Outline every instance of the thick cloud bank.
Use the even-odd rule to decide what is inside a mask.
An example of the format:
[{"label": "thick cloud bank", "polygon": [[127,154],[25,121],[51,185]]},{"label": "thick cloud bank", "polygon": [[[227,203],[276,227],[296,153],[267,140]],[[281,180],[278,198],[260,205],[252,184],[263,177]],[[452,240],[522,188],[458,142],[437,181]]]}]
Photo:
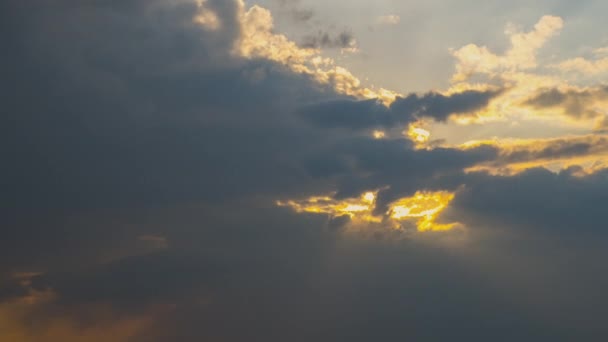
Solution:
[{"label": "thick cloud bank", "polygon": [[[2,183],[0,200],[0,340],[19,341],[119,341],[253,341],[528,340],[604,340],[608,333],[602,319],[606,313],[605,230],[608,178],[605,170],[590,172],[574,167],[557,173],[535,168],[513,176],[464,171],[482,165],[587,153],[598,143],[547,142],[539,152],[525,146],[510,152],[489,144],[466,148],[442,147],[420,149],[406,136],[373,137],[374,129],[404,128],[419,120],[446,121],[450,115],[482,110],[501,90],[400,96],[388,106],[379,100],[354,98],[333,85],[271,59],[243,56],[237,46],[243,43],[245,5],[238,0],[8,1],[0,3],[0,36],[4,48],[0,60]],[[438,219],[459,224],[453,231],[424,233],[387,226],[387,210],[398,199],[440,191],[454,193],[454,199]],[[276,202],[325,195],[336,201],[357,198],[368,191],[377,192],[371,212],[379,220],[362,225],[322,212],[297,212]],[[584,94],[547,93],[529,103],[535,106],[552,106],[554,102],[583,101]]]}]

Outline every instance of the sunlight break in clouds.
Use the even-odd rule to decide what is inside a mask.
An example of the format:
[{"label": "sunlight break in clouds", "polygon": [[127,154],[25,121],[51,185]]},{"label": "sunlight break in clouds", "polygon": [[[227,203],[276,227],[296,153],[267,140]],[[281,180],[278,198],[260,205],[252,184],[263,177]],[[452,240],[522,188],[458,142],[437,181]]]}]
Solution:
[{"label": "sunlight break in clouds", "polygon": [[380,224],[400,230],[407,229],[410,225],[414,225],[418,232],[439,231],[446,231],[457,227],[458,223],[443,224],[437,222],[438,217],[448,206],[454,197],[454,193],[444,192],[418,192],[410,197],[402,198],[391,203],[387,212],[383,215],[374,215],[376,192],[365,192],[360,198],[343,200],[337,200],[332,196],[317,196],[302,200],[277,201],[277,205],[290,208],[300,213],[307,213],[324,214],[334,219],[345,216],[349,217],[354,228],[371,223]]},{"label": "sunlight break in clouds", "polygon": [[[607,55],[603,13],[608,12],[608,1],[539,0],[525,4],[503,1],[144,0],[88,1],[8,0],[0,2],[0,37],[3,43],[0,90],[4,95],[0,117],[2,155],[0,205],[0,342],[84,342],[261,341],[267,342],[472,341],[608,341],[608,295],[606,207],[608,200],[608,87],[601,71]],[[340,48],[359,48],[358,54],[341,54]],[[348,34],[333,38],[338,27]],[[391,91],[369,85],[391,85]]]},{"label": "sunlight break in clouds", "polygon": [[[511,48],[503,55],[494,54],[487,47],[470,44],[451,52],[456,59],[456,74],[452,77],[453,85],[445,94],[455,94],[469,90],[486,91],[492,88],[490,84],[477,83],[472,84],[465,81],[476,73],[503,81],[507,89],[481,111],[453,116],[454,122],[464,124],[490,122],[496,120],[508,120],[512,117],[520,117],[528,120],[548,118],[552,113],[543,114],[543,108],[534,108],[534,114],[530,113],[531,105],[530,95],[555,87],[560,87],[576,93],[585,91],[556,78],[531,72],[539,67],[537,59],[538,52],[549,39],[559,33],[563,26],[562,18],[547,15],[542,17],[530,32],[521,32],[509,26],[505,32],[510,38]],[[366,88],[359,88],[360,81],[344,68],[335,68],[343,78],[328,77],[322,67],[332,66],[335,62],[328,58],[322,58],[318,50],[302,49],[282,35],[273,34],[271,12],[255,6],[243,14],[244,37],[240,43],[240,53],[245,57],[259,56],[283,63],[295,71],[308,74],[321,83],[333,82],[334,88],[339,92],[361,98],[378,97],[387,105],[398,95],[392,92],[386,98]],[[415,196],[396,201],[384,219],[372,215],[373,203],[358,199],[339,201],[330,196],[318,196],[303,200],[278,201],[279,206],[288,206],[299,212],[326,214],[332,217],[346,215],[354,222],[385,222],[387,217],[393,220],[416,217],[414,208],[424,208],[420,210],[427,214],[421,215],[416,224],[418,231],[439,231],[452,229],[456,224],[435,224],[436,217],[450,202],[455,196],[448,192],[425,193],[420,191]],[[467,171],[487,170],[495,174],[520,172],[530,167],[548,166],[557,171],[577,161],[589,166],[597,165],[597,158],[603,156],[544,155],[533,147],[538,141],[531,137],[527,144],[506,140],[497,145],[496,141],[472,142],[457,147],[465,150],[474,146],[492,146],[501,149],[503,163],[499,161],[470,167]],[[426,123],[411,123],[403,133],[420,149],[428,148],[431,132],[422,126]],[[384,139],[387,135],[385,131],[374,130],[371,135],[376,139]],[[565,124],[572,122],[573,116],[563,111],[562,118]],[[525,153],[529,158],[520,160],[507,156]],[[517,147],[521,152],[508,152]],[[440,203],[434,207],[430,206],[431,202]],[[564,111],[573,107],[565,105]],[[408,216],[403,213],[415,213]],[[310,65],[318,67],[313,69]]]}]

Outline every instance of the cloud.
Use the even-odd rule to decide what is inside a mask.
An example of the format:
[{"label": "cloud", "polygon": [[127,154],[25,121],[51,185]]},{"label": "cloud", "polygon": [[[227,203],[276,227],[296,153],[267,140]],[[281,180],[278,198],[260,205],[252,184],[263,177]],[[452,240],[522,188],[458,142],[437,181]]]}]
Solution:
[{"label": "cloud", "polygon": [[[453,115],[479,111],[492,104],[502,92],[485,87],[403,96],[362,86],[357,78],[314,49],[304,49],[273,30],[271,12],[258,6],[246,7],[242,1],[150,1],[128,0],[119,2],[11,1],[1,3],[3,53],[0,89],[6,96],[0,120],[3,162],[0,219],[0,326],[0,338],[31,340],[107,339],[137,341],[243,340],[254,338],[270,341],[351,340],[493,340],[497,331],[510,340],[596,339],[605,335],[603,296],[606,280],[601,274],[605,254],[603,229],[606,171],[581,172],[574,167],[557,174],[541,168],[506,177],[464,170],[480,165],[566,157],[603,152],[603,137],[506,147],[488,144],[417,149],[415,141],[387,132],[383,140],[369,136],[374,128],[399,128],[422,118],[444,122]],[[394,228],[381,219],[368,229],[345,229],[358,221],[329,211],[313,212],[276,205],[278,201],[293,201],[328,194],[329,207],[363,198],[371,191],[375,199],[364,210],[373,217],[390,213],[409,222]],[[557,20],[545,19],[528,38],[533,48],[558,27]],[[403,229],[409,223],[424,231],[427,223],[463,223],[463,228],[441,233]],[[500,235],[518,235],[520,245]]]},{"label": "cloud", "polygon": [[[174,246],[172,237],[116,216],[115,210],[181,206],[191,203],[227,203],[256,196],[273,203],[279,197],[305,196],[338,188],[340,196],[355,195],[367,186],[379,188],[399,178],[402,168],[416,162],[406,188],[415,193],[419,177],[474,165],[475,161],[488,159],[477,151],[439,150],[418,155],[407,138],[382,141],[347,133],[331,135],[313,125],[305,125],[300,113],[311,106],[330,105],[349,98],[332,86],[319,81],[316,74],[298,73],[284,58],[243,53],[242,46],[253,28],[262,26],[259,32],[266,35],[266,11],[252,7],[247,13],[240,2],[204,2],[205,10],[215,13],[222,24],[214,29],[195,21],[202,8],[195,2],[146,3],[134,1],[116,7],[97,4],[66,5],[63,11],[54,11],[56,5],[42,2],[35,12],[23,3],[10,3],[11,34],[4,37],[9,51],[2,57],[12,67],[0,87],[15,94],[3,104],[6,115],[2,115],[4,166],[0,173],[9,183],[0,196],[6,233],[0,247],[5,273],[30,269],[43,270],[62,264],[66,267],[152,252],[158,248],[141,242],[141,236],[164,236]],[[409,96],[413,108],[399,107],[404,118],[427,107],[448,110],[441,95]],[[268,39],[300,50],[285,39],[271,34]],[[389,110],[374,99],[364,109]],[[132,46],[143,32],[150,37],[136,47]],[[24,25],[34,13],[40,18],[36,25]],[[354,176],[369,171],[374,177]],[[32,44],[21,45],[21,39],[32,40]],[[49,40],[58,42],[51,48],[46,44]],[[86,31],[86,39],[77,38]],[[25,101],[35,95],[37,101]],[[362,107],[365,101],[352,103]]]},{"label": "cloud", "polygon": [[608,48],[601,48],[594,50],[594,56],[591,58],[576,57],[562,61],[556,64],[551,65],[552,68],[566,72],[570,72],[582,74],[588,76],[600,75],[608,71],[608,57],[605,57],[608,51]]},{"label": "cloud", "polygon": [[331,37],[329,33],[320,31],[315,35],[311,35],[305,36],[301,45],[305,48],[312,48],[316,49],[321,48],[330,48],[351,49],[356,48],[357,44],[356,40],[350,31],[343,31],[334,37]]},{"label": "cloud", "polygon": [[411,113],[420,118],[431,118],[438,121],[445,121],[451,114],[465,114],[480,110],[487,106],[491,99],[501,94],[501,90],[491,90],[481,91],[470,90],[449,95],[445,95],[434,93],[429,93],[422,96],[418,96],[414,94],[396,101],[391,105],[391,109],[399,113]]},{"label": "cloud", "polygon": [[543,16],[535,25],[533,30],[527,32],[507,31],[511,45],[504,55],[500,56],[491,52],[487,47],[470,44],[451,52],[457,60],[456,72],[452,79],[455,81],[462,81],[467,79],[471,74],[475,73],[494,74],[504,70],[511,70],[509,71],[532,69],[537,67],[536,55],[539,48],[541,48],[548,40],[559,32],[563,26],[563,21],[560,17],[550,16]]},{"label": "cloud", "polygon": [[608,87],[603,86],[599,87],[581,90],[575,89],[570,90],[548,89],[543,89],[523,104],[538,109],[548,109],[559,110],[565,115],[577,118],[590,118],[603,117],[605,114],[603,109],[608,99]]},{"label": "cloud", "polygon": [[484,170],[500,174],[512,174],[524,171],[531,168],[546,167],[556,170],[565,169],[574,165],[582,167],[579,173],[593,172],[603,167],[608,149],[606,136],[601,134],[592,134],[593,135],[563,137],[546,139],[499,139],[483,141],[470,141],[460,147],[465,149],[473,147],[486,146],[496,148],[498,152],[496,158],[490,161],[480,163],[472,168],[472,170]]},{"label": "cloud", "polygon": [[282,64],[295,73],[310,76],[318,83],[330,85],[339,93],[363,99],[379,98],[387,104],[393,101],[399,94],[395,92],[381,88],[376,90],[362,86],[361,81],[346,69],[337,65],[333,59],[321,57],[319,49],[301,48],[294,42],[289,40],[285,35],[277,34],[273,31],[273,21],[272,14],[268,10],[258,6],[253,6],[246,11],[240,13],[242,32],[240,39],[236,43],[235,52],[242,57],[250,59],[262,58]]},{"label": "cloud", "polygon": [[[572,167],[556,174],[542,168],[530,169],[515,176],[492,176],[482,173],[470,174],[467,189],[457,196],[453,204],[454,208],[462,209],[462,218],[466,221],[480,219],[477,225],[483,224],[488,228],[510,227],[508,229],[519,229],[523,231],[536,230],[548,233],[570,235],[585,234],[590,230],[599,237],[606,233],[601,225],[602,216],[600,208],[592,204],[605,200],[604,189],[608,184],[605,170],[582,176],[577,173],[579,167]],[[476,213],[467,216],[472,210]]]},{"label": "cloud", "polygon": [[[498,122],[527,122],[536,121],[558,125],[564,128],[573,126],[584,127],[590,130],[602,126],[601,121],[604,116],[603,108],[604,104],[603,85],[596,79],[583,79],[567,73],[556,74],[548,71],[557,69],[568,71],[565,65],[580,66],[581,70],[590,69],[589,65],[583,66],[580,58],[548,65],[539,65],[538,56],[543,46],[562,29],[564,22],[560,17],[546,15],[540,18],[532,31],[522,32],[511,24],[507,28],[506,33],[510,40],[510,47],[502,54],[493,53],[485,46],[470,44],[457,49],[450,50],[456,61],[456,70],[452,78],[452,88],[447,92],[480,89],[498,83],[506,90],[493,101],[487,109],[472,115],[453,116],[456,123],[463,124]],[[601,48],[597,56],[601,56]]]},{"label": "cloud", "polygon": [[355,101],[351,100],[342,100],[322,103],[317,105],[310,106],[303,110],[302,114],[306,119],[319,126],[330,128],[348,128],[356,130],[366,130],[378,128],[391,128],[399,125],[404,126],[421,119],[430,119],[438,121],[446,121],[451,114],[468,114],[482,109],[487,106],[490,101],[502,92],[497,90],[479,91],[470,90],[464,92],[447,95],[436,93],[428,93],[423,95],[411,94],[404,98],[398,97],[388,108],[374,100]]}]

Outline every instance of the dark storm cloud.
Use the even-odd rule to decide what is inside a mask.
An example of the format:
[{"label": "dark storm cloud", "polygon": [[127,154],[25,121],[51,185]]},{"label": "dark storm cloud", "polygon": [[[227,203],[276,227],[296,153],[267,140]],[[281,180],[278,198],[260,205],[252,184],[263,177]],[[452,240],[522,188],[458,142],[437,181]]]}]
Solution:
[{"label": "dark storm cloud", "polygon": [[312,105],[302,110],[301,114],[308,120],[316,125],[331,128],[349,128],[355,130],[360,130],[369,129],[375,127],[389,127],[396,124],[395,119],[390,110],[374,99],[370,100],[357,101],[349,99],[345,99]]},{"label": "dark storm cloud", "polygon": [[[39,2],[39,6],[17,1],[3,4],[4,42],[10,47],[1,57],[5,77],[0,82],[2,92],[9,95],[3,103],[1,149],[3,153],[1,208],[0,274],[29,270],[69,269],[104,258],[151,252],[133,245],[139,235],[156,233],[131,222],[123,213],[193,202],[220,202],[251,195],[286,194],[322,191],[321,181],[311,185],[306,171],[299,159],[317,140],[322,143],[321,134],[298,129],[298,120],[289,115],[296,103],[311,98],[319,102],[333,93],[324,94],[309,80],[289,73],[282,67],[262,61],[245,61],[232,57],[230,52],[239,31],[235,23],[236,5],[233,1],[206,2],[222,16],[222,30],[211,32],[191,23],[198,10],[191,2],[168,2],[124,1],[114,6],[108,3]],[[200,221],[186,224],[207,227],[210,223]],[[267,77],[261,80],[249,76],[260,73]]]},{"label": "dark storm cloud", "polygon": [[[153,304],[172,303],[175,307],[173,313],[142,337],[141,341],[167,341],[209,338],[236,341],[252,336],[270,340],[335,340],[347,338],[356,341],[365,341],[375,335],[383,338],[442,339],[458,331],[458,336],[478,340],[488,338],[507,325],[516,328],[507,336],[524,338],[555,334],[542,331],[544,323],[528,320],[520,309],[494,293],[481,276],[467,271],[460,261],[439,248],[428,248],[421,244],[378,239],[373,241],[362,239],[340,243],[324,230],[323,218],[319,216],[297,217],[292,213],[263,209],[256,215],[255,210],[204,208],[174,212],[181,220],[180,228],[186,222],[204,222],[215,227],[197,232],[187,229],[181,232],[170,229],[170,237],[180,248],[160,253],[126,258],[83,270],[43,275],[33,278],[32,287],[38,290],[53,288],[58,295],[58,305],[64,309],[98,303],[111,303],[121,314],[136,313]],[[223,216],[229,212],[236,215],[229,224]],[[156,212],[150,218],[162,219],[163,214]]]},{"label": "dark storm cloud", "polygon": [[[132,0],[115,5],[104,2],[42,2],[37,6],[19,1],[4,3],[6,53],[2,55],[2,68],[7,71],[0,85],[3,93],[11,95],[3,102],[2,129],[3,166],[0,174],[5,181],[1,195],[4,237],[0,243],[1,262],[7,272],[29,267],[45,268],[54,263],[70,265],[75,262],[94,259],[99,252],[146,233],[126,223],[116,224],[108,235],[112,220],[104,211],[169,206],[195,202],[219,203],[252,196],[272,199],[313,195],[338,187],[342,196],[354,195],[368,187],[378,188],[398,179],[414,189],[417,177],[449,172],[493,156],[447,149],[417,154],[408,140],[380,142],[346,134],[328,135],[322,130],[304,125],[296,113],[307,103],[333,103],[342,97],[302,76],[294,75],[281,67],[265,61],[244,61],[230,54],[238,32],[236,3],[219,1],[205,3],[222,16],[221,30],[208,30],[192,22],[199,10],[191,1],[148,2]],[[380,108],[371,100],[364,109]],[[265,74],[261,79],[250,75]],[[97,215],[94,223],[86,222]]]},{"label": "dark storm cloud", "polygon": [[[4,68],[10,69],[2,83],[2,92],[12,94],[4,104],[2,147],[7,159],[1,173],[8,182],[0,197],[5,207],[21,213],[29,208],[59,209],[179,203],[198,200],[217,201],[241,196],[302,194],[326,187],[327,181],[311,180],[307,160],[314,160],[316,151],[327,151],[328,146],[349,145],[350,135],[329,136],[314,127],[305,127],[294,113],[308,103],[321,103],[316,107],[309,107],[303,111],[322,120],[341,115],[329,122],[333,125],[351,125],[356,128],[374,125],[392,125],[396,115],[407,117],[414,113],[442,115],[453,100],[456,112],[479,106],[479,101],[463,106],[472,94],[445,98],[440,95],[413,96],[397,101],[399,115],[372,101],[350,102],[302,76],[294,75],[274,64],[262,61],[243,61],[229,54],[239,33],[235,3],[220,1],[205,3],[221,17],[221,30],[208,30],[192,22],[199,10],[191,1],[149,2],[131,1],[114,7],[106,3],[86,3],[76,6],[66,2],[34,6],[16,2],[5,13],[13,13],[7,44],[13,47],[4,55]],[[411,150],[406,140],[392,142],[400,149]],[[26,25],[31,17],[40,17],[33,24]],[[247,75],[264,74],[261,80]],[[356,143],[365,148],[368,140]],[[336,150],[336,159],[343,159]]]},{"label": "dark storm cloud", "polygon": [[456,93],[448,96],[435,93],[428,93],[421,96],[412,94],[404,98],[397,99],[391,106],[391,110],[398,116],[403,117],[413,116],[419,118],[431,118],[437,121],[445,121],[451,114],[462,114],[480,110],[487,106],[490,100],[501,94],[501,91],[492,91],[494,90],[482,91],[469,90],[460,93]]},{"label": "dark storm cloud", "polygon": [[[192,23],[197,8],[191,3],[183,2],[126,2],[118,6],[85,4],[54,11],[56,5],[45,3],[37,8],[15,3],[12,13],[16,22],[7,44],[14,45],[4,56],[3,68],[10,70],[2,82],[2,93],[13,94],[4,103],[2,147],[7,159],[1,174],[8,181],[1,200],[5,207],[97,205],[125,202],[166,202],[181,198],[216,198],[238,192],[254,191],[250,186],[264,189],[264,178],[280,184],[283,175],[290,179],[295,172],[272,173],[271,160],[293,151],[285,144],[278,150],[276,141],[294,141],[277,126],[293,125],[280,111],[292,111],[296,87],[299,97],[313,96],[317,99],[323,98],[308,80],[287,74],[281,67],[262,62],[245,63],[229,56],[238,33],[234,3],[221,1],[212,8],[224,11],[222,31],[209,32]],[[269,74],[269,82],[256,83],[246,76],[260,70]],[[24,24],[30,16],[40,15],[42,19],[31,25]],[[265,101],[280,92],[285,101]],[[45,43],[56,42],[51,48]],[[27,16],[19,22],[19,15]]]},{"label": "dark storm cloud", "polygon": [[486,107],[491,99],[499,95],[501,91],[475,91],[471,90],[446,96],[438,93],[428,93],[423,95],[411,94],[404,98],[398,98],[388,108],[374,100],[357,101],[353,100],[344,100],[310,106],[302,111],[302,115],[311,122],[321,127],[334,128],[349,128],[355,130],[361,130],[377,128],[389,128],[399,125],[406,125],[419,119],[428,118],[438,121],[445,121],[451,114],[463,114],[477,111]]},{"label": "dark storm cloud", "polygon": [[579,167],[572,167],[556,174],[542,168],[531,169],[514,176],[492,176],[482,173],[474,173],[466,176],[467,189],[458,195],[454,203],[454,209],[462,211],[462,220],[479,220],[476,224],[484,223],[488,227],[507,227],[524,231],[540,230],[546,232],[553,232],[558,236],[575,236],[588,237],[590,233],[598,237],[605,238],[606,232],[604,223],[607,217],[603,205],[608,199],[608,171],[604,170],[581,177],[576,171],[581,171]]},{"label": "dark storm cloud", "polygon": [[[449,148],[418,150],[406,139],[373,140],[348,131],[405,124],[426,117],[442,121],[452,114],[482,109],[497,93],[493,92],[411,95],[386,108],[375,101],[355,101],[268,61],[242,59],[230,53],[240,33],[237,2],[221,0],[206,1],[223,23],[217,31],[192,23],[200,9],[193,1],[145,1],[141,0],[76,2],[66,1],[7,1],[0,3],[0,34],[5,48],[0,56],[2,104],[0,149],[3,154],[0,232],[0,301],[26,297],[44,308],[45,318],[67,315],[79,326],[99,323],[79,319],[89,305],[107,305],[126,316],[161,303],[174,309],[131,340],[154,341],[224,340],[305,341],[434,340],[571,340],[575,337],[591,340],[606,336],[602,316],[606,296],[600,286],[581,286],[576,275],[605,284],[590,262],[562,263],[555,284],[533,283],[515,271],[508,284],[522,282],[524,291],[501,288],[491,281],[505,269],[498,256],[530,256],[533,262],[506,263],[512,268],[529,267],[531,272],[546,270],[563,254],[549,250],[546,244],[513,246],[496,243],[492,252],[475,245],[460,249],[411,239],[391,231],[345,237],[340,234],[345,218],[331,219],[324,215],[300,214],[275,206],[274,200],[336,192],[339,199],[358,195],[365,190],[381,189],[376,210],[381,213],[390,201],[424,189],[457,191],[455,219],[472,227],[502,227],[527,237],[528,231],[552,232],[582,227],[587,235],[574,250],[585,254],[586,241],[602,245],[606,178],[605,170],[579,179],[572,171],[556,175],[541,169],[510,177],[463,173],[462,169],[500,158],[500,149],[490,145],[464,150]],[[569,155],[588,149],[588,145],[571,145],[539,152],[540,156]],[[37,303],[36,294],[49,290],[57,296],[51,303]],[[141,244],[143,236],[154,236],[166,242],[163,247]],[[475,272],[479,259],[499,271]],[[586,295],[581,300],[568,298],[568,287]],[[582,312],[594,297],[598,308]],[[18,279],[16,272],[42,272]],[[326,127],[345,127],[328,134]],[[44,320],[38,315],[27,322]]]},{"label": "dark storm cloud", "polygon": [[485,161],[490,161],[496,158],[498,150],[491,146],[483,146],[465,151],[448,148],[439,148],[431,150],[414,150],[410,141],[402,139],[388,139],[374,140],[367,138],[359,138],[343,141],[336,145],[329,145],[322,151],[318,151],[313,159],[309,159],[308,168],[311,175],[316,178],[334,180],[338,198],[356,197],[365,191],[385,188],[380,191],[377,206],[377,212],[382,213],[386,211],[386,205],[399,198],[406,197],[421,189],[436,190],[455,190],[460,184],[451,181],[453,177],[460,174],[463,169]]},{"label": "dark storm cloud", "polygon": [[[75,308],[96,303],[110,303],[122,315],[141,312],[155,304],[170,303],[174,308],[172,312],[141,335],[141,341],[169,341],[208,338],[236,341],[252,336],[269,340],[315,340],[328,341],[343,339],[366,341],[373,337],[425,340],[443,340],[451,336],[480,342],[496,336],[496,330],[507,330],[506,339],[548,341],[566,341],[578,336],[592,338],[606,331],[592,318],[604,308],[582,311],[581,305],[589,305],[602,296],[605,279],[588,273],[599,269],[581,260],[569,260],[551,244],[522,240],[515,246],[505,245],[505,241],[490,241],[491,254],[475,245],[466,249],[473,259],[457,250],[428,246],[415,241],[397,241],[390,237],[340,241],[326,231],[323,216],[300,216],[271,209],[200,208],[150,213],[148,220],[166,231],[176,248],[161,253],[130,257],[86,269],[35,277],[32,286],[39,290],[53,288],[59,298],[49,312],[80,312]],[[518,261],[516,275],[504,265],[498,270],[482,273],[475,272],[475,261],[500,266],[495,253],[530,258]],[[504,286],[514,287],[524,281],[527,298],[522,298],[517,289],[496,288],[492,278],[510,277]],[[599,285],[586,288],[572,277],[591,277]],[[583,291],[574,301],[568,300],[568,291]],[[556,301],[551,305],[527,308],[543,300]],[[556,281],[548,292],[544,281]],[[563,315],[554,315],[553,305],[558,306]],[[493,183],[480,183],[480,187],[494,187]],[[201,223],[214,228],[196,228]],[[558,264],[560,268],[556,275],[551,273]],[[225,217],[232,214],[229,224]],[[585,258],[592,257],[586,250]],[[556,327],[555,320],[563,323]]]},{"label": "dark storm cloud", "polygon": [[0,305],[6,300],[8,299],[25,297],[28,293],[27,288],[23,283],[21,279],[18,279],[14,277],[9,277],[5,275],[0,277]]},{"label": "dark storm cloud", "polygon": [[[220,293],[234,286],[241,288],[249,287],[263,290],[265,286],[282,287],[298,287],[298,277],[319,269],[320,257],[325,254],[334,242],[332,234],[326,231],[328,221],[322,216],[301,217],[285,209],[280,210],[252,204],[247,207],[200,206],[195,208],[164,209],[155,213],[130,213],[130,219],[157,221],[148,224],[179,248],[132,256],[112,261],[83,270],[33,276],[32,287],[41,290],[49,287],[61,293],[60,300],[67,303],[110,301],[120,307],[145,306],[146,302],[159,302],[183,299],[187,300],[197,293]],[[173,223],[173,227],[165,226],[164,221]],[[204,229],[198,228],[198,224],[205,224]],[[275,259],[276,254],[283,257],[279,260]],[[227,221],[225,214],[233,217]]]}]

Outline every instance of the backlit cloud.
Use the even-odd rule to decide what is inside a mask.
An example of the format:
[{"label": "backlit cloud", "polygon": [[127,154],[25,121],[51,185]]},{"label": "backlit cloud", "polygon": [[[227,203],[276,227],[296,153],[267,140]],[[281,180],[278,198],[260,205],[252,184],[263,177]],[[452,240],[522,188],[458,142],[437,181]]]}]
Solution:
[{"label": "backlit cloud", "polygon": [[[608,200],[606,88],[597,78],[606,49],[585,48],[588,65],[575,72],[565,66],[575,53],[556,37],[571,22],[579,24],[570,3],[529,10],[516,4],[492,1],[476,9],[444,2],[367,4],[369,11],[358,11],[357,2],[203,0],[27,1],[8,0],[0,3],[0,69],[2,162],[0,205],[0,340],[13,341],[348,341],[492,341],[498,338],[511,341],[601,341],[606,339],[606,225],[605,204]],[[449,64],[389,82],[400,89],[381,88],[389,73],[393,78],[414,59],[431,57]],[[507,19],[530,27],[523,30],[510,23],[504,43],[486,23],[488,14],[499,29]],[[420,91],[410,85],[435,78],[448,68],[437,87]],[[395,46],[406,46],[408,55],[396,53]],[[563,38],[572,44],[571,31],[564,30]],[[358,54],[344,54],[339,50],[356,48]],[[300,38],[317,31],[306,45]],[[456,31],[453,20],[468,24]],[[374,31],[379,22],[393,26]],[[318,19],[333,24],[316,28]],[[447,40],[461,48],[449,50]]]}]

